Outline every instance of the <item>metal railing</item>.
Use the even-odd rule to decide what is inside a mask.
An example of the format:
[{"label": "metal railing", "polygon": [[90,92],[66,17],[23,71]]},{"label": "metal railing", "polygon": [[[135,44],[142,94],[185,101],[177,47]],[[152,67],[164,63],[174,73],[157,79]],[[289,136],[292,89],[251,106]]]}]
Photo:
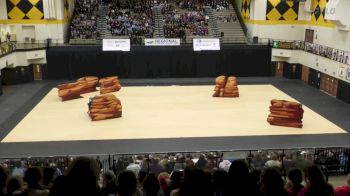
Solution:
[{"label": "metal railing", "polygon": [[26,42],[16,42],[18,41],[12,42],[6,42],[1,44],[0,47],[0,57],[4,56],[11,53],[15,51],[22,50],[42,49],[44,49],[48,47],[48,41],[46,40],[42,40],[44,41]]},{"label": "metal railing", "polygon": [[2,43],[0,46],[0,57],[9,53],[14,52],[12,51],[16,50],[16,45],[14,43],[10,42],[4,42],[6,43]]},{"label": "metal railing", "polygon": [[[161,159],[168,159],[172,157],[176,159],[183,159],[183,161],[187,158],[194,160],[198,160],[199,156],[203,154],[214,163],[217,168],[222,160],[227,160],[231,161],[236,160],[241,160],[246,162],[250,170],[259,170],[264,168],[264,164],[275,154],[281,162],[281,166],[280,171],[282,175],[286,175],[289,169],[293,167],[296,167],[302,170],[304,169],[299,166],[305,167],[309,165],[315,164],[319,166],[327,176],[329,175],[348,174],[350,170],[350,165],[349,161],[350,151],[350,147],[331,147],[328,148],[274,149],[248,150],[214,151],[181,152],[148,152],[150,153],[141,152],[138,154],[112,154],[84,155],[98,160],[98,161],[103,171],[112,170],[116,170],[115,166],[122,161],[125,168],[131,159],[135,162],[149,161],[153,157],[157,157]],[[59,168],[63,173],[71,161],[79,155],[75,155],[73,156],[40,157],[10,158],[0,158],[0,164],[6,164],[10,170],[16,166],[16,164],[21,163],[23,167],[30,167],[34,166]],[[264,161],[262,166],[259,161]]]}]

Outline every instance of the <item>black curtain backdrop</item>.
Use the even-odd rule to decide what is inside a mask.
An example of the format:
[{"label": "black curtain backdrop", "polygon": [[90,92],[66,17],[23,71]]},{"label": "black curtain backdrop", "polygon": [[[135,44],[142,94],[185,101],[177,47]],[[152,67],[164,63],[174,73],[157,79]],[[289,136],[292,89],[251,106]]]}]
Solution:
[{"label": "black curtain backdrop", "polygon": [[227,74],[241,77],[252,76],[271,76],[271,50],[268,46],[256,45],[233,45],[231,46],[223,46],[220,51],[208,51],[194,52],[192,46],[166,47],[156,47],[132,46],[130,52],[106,52],[102,51],[102,46],[73,46],[51,47],[47,49],[47,74],[48,79],[74,79],[85,76],[91,75],[101,77],[116,75],[122,78],[159,78],[182,77],[213,77],[222,74]]}]

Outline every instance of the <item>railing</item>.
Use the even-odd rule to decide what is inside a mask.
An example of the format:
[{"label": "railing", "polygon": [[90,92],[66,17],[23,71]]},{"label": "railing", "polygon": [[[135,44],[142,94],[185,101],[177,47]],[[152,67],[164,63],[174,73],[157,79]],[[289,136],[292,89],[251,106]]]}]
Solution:
[{"label": "railing", "polygon": [[[111,170],[115,170],[118,163],[123,162],[119,166],[129,162],[130,159],[136,162],[146,161],[148,165],[151,157],[157,157],[161,159],[172,157],[176,159],[180,159],[184,162],[187,157],[195,161],[203,154],[214,163],[216,167],[219,167],[220,162],[223,160],[227,160],[231,161],[236,160],[242,160],[246,162],[251,170],[262,169],[265,167],[259,161],[265,163],[271,156],[276,155],[281,162],[281,166],[280,170],[283,175],[286,175],[288,170],[293,167],[296,167],[302,170],[303,168],[299,168],[301,164],[305,168],[308,165],[315,164],[321,167],[326,175],[344,174],[348,174],[350,170],[349,158],[350,154],[350,147],[341,147],[335,148],[319,148],[297,149],[276,149],[254,150],[236,150],[221,152],[223,151],[217,151],[211,152],[207,151],[189,152],[161,152],[132,154],[114,154],[86,155],[95,158],[99,163],[103,171]],[[15,167],[16,164],[20,163],[24,167],[29,167],[33,166],[59,168],[63,173],[68,165],[76,156],[58,156],[56,157],[37,157],[15,158],[0,158],[0,164],[6,164],[10,169]]]},{"label": "railing", "polygon": [[5,42],[7,43],[2,43],[0,46],[0,57],[7,54],[12,52],[16,49],[16,45],[14,43],[10,42]]},{"label": "railing", "polygon": [[48,47],[48,44],[47,40],[43,40],[45,41],[26,42],[10,42],[2,43],[0,46],[0,57],[4,56],[15,51],[22,50],[42,49],[44,49]]},{"label": "railing", "polygon": [[247,28],[245,23],[243,19],[241,14],[240,14],[241,12],[238,8],[235,2],[236,1],[233,1],[231,2],[236,13],[236,17],[238,18],[239,23],[240,23],[242,28],[245,35],[247,36]]}]

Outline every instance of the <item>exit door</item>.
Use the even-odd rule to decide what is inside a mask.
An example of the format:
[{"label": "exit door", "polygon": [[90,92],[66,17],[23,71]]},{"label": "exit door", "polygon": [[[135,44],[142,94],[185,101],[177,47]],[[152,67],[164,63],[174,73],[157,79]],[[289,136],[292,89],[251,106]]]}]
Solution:
[{"label": "exit door", "polygon": [[281,62],[278,62],[276,63],[275,76],[279,77],[283,77],[283,64],[285,63]]},{"label": "exit door", "polygon": [[42,65],[38,64],[36,64],[33,66],[34,80],[42,80]]}]

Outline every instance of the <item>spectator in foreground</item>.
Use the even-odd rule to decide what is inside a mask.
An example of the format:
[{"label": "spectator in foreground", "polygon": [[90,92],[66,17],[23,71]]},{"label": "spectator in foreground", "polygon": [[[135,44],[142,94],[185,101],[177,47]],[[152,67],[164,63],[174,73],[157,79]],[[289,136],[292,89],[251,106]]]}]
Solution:
[{"label": "spectator in foreground", "polygon": [[207,159],[206,161],[205,156],[204,154],[200,154],[199,158],[195,165],[196,168],[204,170],[202,169],[205,169],[207,166]]},{"label": "spectator in foreground", "polygon": [[12,177],[8,179],[7,186],[7,195],[22,195],[23,193],[23,183],[21,178],[17,177]]},{"label": "spectator in foreground", "polygon": [[116,183],[116,177],[113,171],[108,171],[103,174],[103,180],[102,191],[101,189],[102,195],[118,194],[117,193],[118,191]]},{"label": "spectator in foreground", "polygon": [[44,168],[43,173],[43,188],[48,189],[50,189],[52,185],[54,177],[55,171],[55,169],[51,168]]},{"label": "spectator in foreground", "polygon": [[224,191],[225,187],[226,188],[228,181],[228,175],[226,171],[222,169],[217,169],[219,170],[214,171],[213,176],[213,186],[215,194],[215,195],[219,196],[223,195]]},{"label": "spectator in foreground", "polygon": [[304,176],[306,184],[306,187],[302,189],[298,195],[299,196],[334,196],[334,191],[332,186],[328,183],[326,181],[324,177],[322,171],[316,166],[315,165],[308,167],[304,172]]},{"label": "spectator in foreground", "polygon": [[99,190],[97,181],[99,174],[99,168],[97,163],[95,159],[90,158],[86,157],[79,157],[75,159],[69,166],[66,174],[57,178],[56,178],[50,191],[50,196],[61,196],[65,195],[69,196],[78,195],[85,195],[94,196],[99,194]]},{"label": "spectator in foreground", "polygon": [[160,193],[161,195],[165,195],[165,193],[168,189],[169,188],[170,176],[167,172],[163,172],[158,175],[158,179],[160,187]]},{"label": "spectator in foreground", "polygon": [[349,196],[350,194],[350,174],[347,179],[347,185],[345,186],[341,186],[336,188],[335,192],[335,196]]},{"label": "spectator in foreground", "polygon": [[211,182],[208,182],[207,178],[203,170],[201,170],[193,168],[186,168],[184,174],[184,178],[181,185],[179,189],[175,190],[171,193],[171,196],[214,196],[213,190],[211,186]]},{"label": "spectator in foreground", "polygon": [[143,183],[143,188],[144,196],[157,196],[159,192],[160,188],[160,186],[158,180],[155,175],[151,173],[147,176],[146,177]]},{"label": "spectator in foreground", "polygon": [[40,184],[42,180],[42,174],[39,168],[29,168],[25,173],[24,180],[27,184],[27,188],[25,191],[25,195],[32,196],[47,196],[49,193],[49,191],[45,189],[44,190],[41,184]]},{"label": "spectator in foreground", "polygon": [[291,196],[291,194],[289,194],[287,190],[284,189],[284,182],[279,172],[274,168],[269,168],[264,171],[262,176],[261,179],[261,191],[262,195],[267,196]]},{"label": "spectator in foreground", "polygon": [[258,187],[256,183],[254,181],[249,171],[248,167],[246,163],[242,161],[233,161],[231,165],[228,174],[228,184],[225,190],[223,195],[225,196],[238,195],[249,195],[253,196],[258,194]]},{"label": "spectator in foreground", "polygon": [[170,177],[170,180],[169,185],[165,191],[164,190],[164,195],[166,196],[170,196],[170,194],[172,191],[180,188],[181,183],[183,176],[183,172],[181,171],[176,170],[174,171],[173,171]]},{"label": "spectator in foreground", "polygon": [[4,169],[0,164],[0,196],[1,196],[5,195],[6,183],[7,178],[7,174],[6,174]]},{"label": "spectator in foreground", "polygon": [[142,195],[140,191],[137,188],[137,182],[135,174],[131,171],[122,171],[118,176],[118,180],[119,196],[140,196]]},{"label": "spectator in foreground", "polygon": [[293,196],[298,196],[298,193],[305,187],[301,184],[302,182],[302,173],[299,169],[295,168],[294,168],[289,171],[288,176],[290,183],[288,189],[289,192],[293,194]]}]

